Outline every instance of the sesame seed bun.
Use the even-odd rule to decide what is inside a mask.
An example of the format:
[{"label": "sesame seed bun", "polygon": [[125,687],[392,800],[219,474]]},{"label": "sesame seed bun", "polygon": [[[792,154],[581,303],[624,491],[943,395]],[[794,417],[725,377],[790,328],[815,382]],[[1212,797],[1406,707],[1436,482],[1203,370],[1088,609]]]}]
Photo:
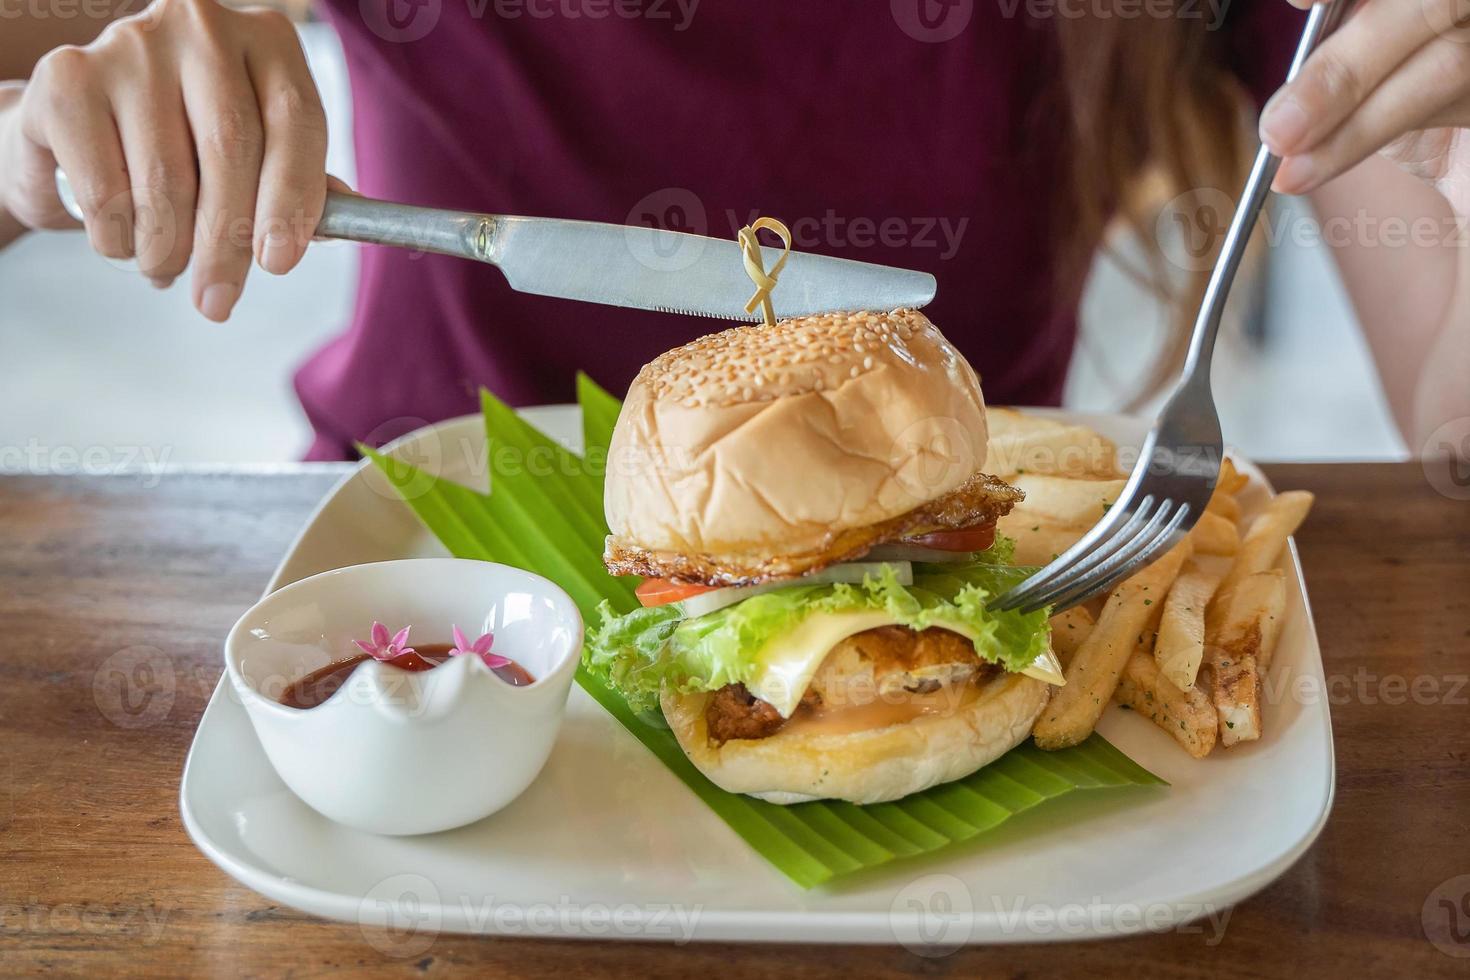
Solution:
[{"label": "sesame seed bun", "polygon": [[[605,489],[609,566],[620,573],[663,574],[727,585],[798,573],[861,553],[876,542],[930,530],[968,526],[1012,505],[1014,497],[993,501],[979,481],[988,441],[980,378],[922,312],[901,309],[888,313],[834,313],[729,329],[660,355],[640,372],[628,392],[612,438]],[[955,494],[966,495],[963,506],[948,506]]]}]

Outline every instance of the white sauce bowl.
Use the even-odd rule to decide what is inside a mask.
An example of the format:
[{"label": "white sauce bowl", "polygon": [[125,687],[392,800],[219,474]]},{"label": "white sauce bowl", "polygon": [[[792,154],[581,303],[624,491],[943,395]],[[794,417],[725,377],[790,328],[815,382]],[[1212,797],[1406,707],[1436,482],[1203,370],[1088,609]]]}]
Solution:
[{"label": "white sauce bowl", "polygon": [[[364,831],[395,835],[432,833],[475,822],[506,806],[528,787],[543,767],[558,732],[582,646],[583,626],[579,611],[563,590],[544,578],[509,566],[462,559],[413,559],[352,566],[315,575],[271,593],[244,614],[224,644],[227,673],[275,770],[302,801],[332,820]],[[431,670],[415,673],[368,658],[326,702],[309,709],[288,708],[277,700],[289,684],[326,665],[358,654],[353,639],[366,639],[375,619],[394,631],[411,624],[410,646],[449,642],[452,623],[472,639],[487,631],[494,635],[492,652],[511,658],[532,674],[535,683],[518,688],[499,678],[476,656],[458,656]]]}]

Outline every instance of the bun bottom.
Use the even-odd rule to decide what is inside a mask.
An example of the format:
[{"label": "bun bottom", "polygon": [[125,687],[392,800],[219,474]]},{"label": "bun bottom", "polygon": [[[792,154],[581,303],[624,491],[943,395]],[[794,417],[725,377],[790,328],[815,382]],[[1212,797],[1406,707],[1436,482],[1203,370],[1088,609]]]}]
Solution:
[{"label": "bun bottom", "polygon": [[665,691],[661,698],[664,716],[689,760],[722,789],[782,804],[834,798],[860,804],[885,802],[967,776],[1007,752],[1026,738],[1049,697],[1048,684],[1019,674],[1004,674],[982,685],[975,696],[954,710],[884,727],[839,733],[790,725],[765,738],[730,740],[716,746],[708,736],[705,714],[709,693],[683,695]]}]

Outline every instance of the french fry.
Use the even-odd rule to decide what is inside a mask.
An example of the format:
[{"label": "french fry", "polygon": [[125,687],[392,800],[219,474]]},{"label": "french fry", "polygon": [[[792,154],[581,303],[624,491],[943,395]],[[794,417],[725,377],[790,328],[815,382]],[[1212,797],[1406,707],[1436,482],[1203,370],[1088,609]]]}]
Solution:
[{"label": "french fry", "polygon": [[1239,530],[1230,519],[1206,509],[1200,516],[1199,521],[1190,532],[1196,553],[1214,555],[1235,555],[1239,549],[1240,543]]},{"label": "french fry", "polygon": [[1207,650],[1207,665],[1211,698],[1217,717],[1219,744],[1226,747],[1260,738],[1262,729],[1260,703],[1262,686],[1258,665],[1253,656],[1230,656],[1218,647],[1210,646]]},{"label": "french fry", "polygon": [[1206,507],[1206,512],[1220,515],[1235,524],[1239,524],[1242,512],[1239,502],[1233,495],[1222,493],[1218,485]]},{"label": "french fry", "polygon": [[1212,628],[1218,626],[1216,608],[1223,605],[1238,584],[1248,576],[1267,570],[1276,564],[1288,539],[1302,523],[1315,500],[1310,492],[1292,491],[1277,495],[1253,522],[1242,540],[1231,568],[1220,585],[1210,612]]},{"label": "french fry", "polygon": [[1026,473],[1012,478],[1009,482],[1026,493],[1026,497],[1011,513],[1022,518],[1030,517],[1033,522],[1065,527],[1089,528],[1103,518],[1109,507],[1117,500],[1125,480],[1086,480],[1057,476]]},{"label": "french fry", "polygon": [[1237,494],[1249,484],[1249,478],[1238,471],[1230,457],[1226,455],[1222,460],[1221,470],[1217,482],[1217,487],[1221,488],[1226,493],[1232,495]]},{"label": "french fry", "polygon": [[1192,559],[1186,564],[1172,587],[1164,604],[1160,625],[1153,649],[1153,657],[1160,672],[1179,691],[1193,691],[1204,654],[1206,609],[1222,577],[1221,571],[1211,569]]},{"label": "french fry", "polygon": [[1077,744],[1090,735],[1112,695],[1156,603],[1162,603],[1183,562],[1189,557],[1191,546],[1188,537],[1144,569],[1127,579],[1114,590],[1091,632],[1073,656],[1066,670],[1066,684],[1053,691],[1052,697],[1032,731],[1038,748],[1055,749]]},{"label": "french fry", "polygon": [[1210,753],[1216,743],[1218,724],[1215,709],[1206,695],[1192,684],[1181,690],[1164,677],[1147,647],[1140,647],[1133,652],[1127,662],[1120,682],[1114,694],[1114,700],[1148,718],[1170,735],[1194,758],[1202,758]]},{"label": "french fry", "polygon": [[1014,511],[998,522],[998,531],[1016,541],[1015,560],[1017,564],[1043,566],[1075,544],[1086,532],[1087,528],[1065,528],[1042,524],[1017,515]]},{"label": "french fry", "polygon": [[1010,409],[991,407],[988,412],[989,442],[986,471],[1003,479],[1022,473],[1111,478],[1117,476],[1116,447],[1110,440],[1087,428],[1029,415]]},{"label": "french fry", "polygon": [[1227,746],[1260,738],[1262,729],[1260,702],[1263,676],[1269,666],[1280,631],[1285,605],[1285,574],[1277,568],[1251,574],[1240,582],[1222,604],[1219,625],[1207,633],[1206,657],[1209,668],[1209,687],[1219,722],[1221,744]]},{"label": "french fry", "polygon": [[999,531],[1017,541],[1016,561],[1022,564],[1044,565],[1076,543],[1105,513],[1124,485],[1124,480],[1075,479],[1066,477],[1028,473],[1011,479],[1027,495],[1026,499],[997,523]]},{"label": "french fry", "polygon": [[[1285,577],[1276,567],[1286,542],[1306,517],[1314,500],[1308,492],[1278,494],[1250,523],[1244,522],[1240,494],[1251,482],[1231,458],[1224,457],[1212,497],[1184,542],[1104,596],[1052,617],[1052,647],[1063,666],[1068,683],[1056,690],[1033,730],[1034,741],[1043,749],[1063,748],[1086,739],[1111,699],[1154,720],[1196,758],[1205,756],[1217,745],[1229,746],[1261,737],[1263,677],[1269,669],[1284,621]],[[1126,482],[1117,468],[1116,446],[1090,429],[992,407],[988,470],[1025,490],[1027,499],[999,522],[999,530],[1015,540],[1017,562],[1043,566],[1075,544],[1108,512]]]},{"label": "french fry", "polygon": [[1084,606],[1076,606],[1052,617],[1050,621],[1052,642],[1052,648],[1065,668],[1095,626],[1095,618]]},{"label": "french fry", "polygon": [[1209,638],[1211,643],[1238,656],[1250,655],[1256,657],[1262,671],[1269,669],[1284,617],[1285,601],[1285,576],[1281,569],[1269,569],[1250,576],[1237,585],[1226,603],[1218,632]]},{"label": "french fry", "polygon": [[[1173,581],[1177,581],[1177,571],[1173,580],[1166,585],[1164,595],[1147,599],[1144,603],[1147,609],[1147,614],[1140,632],[1140,643],[1147,641],[1151,645],[1159,629],[1162,616],[1165,607],[1167,592],[1172,591]],[[1189,562],[1190,556],[1186,556],[1185,562]],[[1190,553],[1192,556],[1192,544]]]}]

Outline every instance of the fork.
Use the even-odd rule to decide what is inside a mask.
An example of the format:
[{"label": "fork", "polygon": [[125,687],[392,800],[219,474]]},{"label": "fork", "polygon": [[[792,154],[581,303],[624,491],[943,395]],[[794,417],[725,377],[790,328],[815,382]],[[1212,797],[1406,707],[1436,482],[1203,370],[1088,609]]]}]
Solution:
[{"label": "fork", "polygon": [[[1212,356],[1229,291],[1281,160],[1260,146],[1211,274],[1192,333],[1181,376],[1144,441],[1137,460],[1122,491],[1103,519],[1066,552],[991,603],[992,608],[1032,612],[1047,606],[1061,612],[1106,591],[1183,539],[1200,518],[1217,482],[1223,458],[1223,437],[1209,378]],[[1340,22],[1350,0],[1333,0],[1312,8],[1287,75],[1290,82],[1315,47]]]}]

